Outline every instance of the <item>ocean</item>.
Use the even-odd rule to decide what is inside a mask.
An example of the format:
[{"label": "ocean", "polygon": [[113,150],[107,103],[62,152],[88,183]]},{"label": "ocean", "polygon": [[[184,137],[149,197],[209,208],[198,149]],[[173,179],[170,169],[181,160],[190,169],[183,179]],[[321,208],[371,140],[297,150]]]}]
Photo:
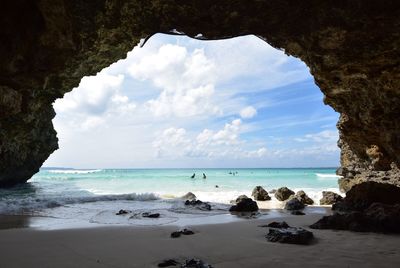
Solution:
[{"label": "ocean", "polygon": [[[118,224],[139,225],[155,225],[174,224],[183,225],[195,222],[209,223],[231,221],[232,217],[228,212],[230,201],[243,194],[250,196],[254,187],[260,185],[268,191],[285,186],[295,191],[304,190],[317,204],[322,195],[322,191],[330,190],[339,193],[335,168],[284,168],[212,169],[87,169],[43,168],[29,180],[27,184],[10,189],[0,189],[0,215],[30,215],[42,220],[36,220],[31,226],[51,229],[61,225],[80,226],[84,223],[91,225]],[[201,201],[210,202],[213,211],[203,211],[185,206],[183,200],[179,198],[188,192],[193,192]],[[270,194],[273,200],[265,202],[267,208],[272,209],[282,207],[282,203],[278,201]],[[161,217],[157,219],[144,218],[139,215],[144,212],[160,213]],[[121,209],[129,211],[129,216],[116,216],[115,213]],[[206,175],[205,180],[202,173]],[[194,173],[195,177],[191,178]]]}]

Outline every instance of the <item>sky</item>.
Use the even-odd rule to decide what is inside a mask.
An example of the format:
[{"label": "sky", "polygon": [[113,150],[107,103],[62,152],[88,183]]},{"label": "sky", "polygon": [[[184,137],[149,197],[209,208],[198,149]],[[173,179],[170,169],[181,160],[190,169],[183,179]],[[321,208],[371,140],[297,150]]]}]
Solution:
[{"label": "sky", "polygon": [[100,71],[96,76],[83,77],[78,87],[53,103],[56,114],[53,123],[58,134],[60,148],[49,157],[43,166],[83,168],[119,168],[262,167],[335,167],[339,165],[338,133],[336,127],[338,115],[332,108],[323,104],[323,95],[315,84],[307,66],[300,60],[286,55],[255,36],[248,36],[216,41],[201,41],[182,36],[157,34],[150,38],[143,47],[133,44],[133,50],[123,59]]}]

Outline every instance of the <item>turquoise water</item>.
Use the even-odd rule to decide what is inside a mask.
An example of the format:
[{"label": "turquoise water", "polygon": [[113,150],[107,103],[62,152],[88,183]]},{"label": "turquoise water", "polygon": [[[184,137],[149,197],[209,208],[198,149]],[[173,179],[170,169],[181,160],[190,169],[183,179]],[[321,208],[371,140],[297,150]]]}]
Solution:
[{"label": "turquoise water", "polygon": [[[263,169],[110,169],[92,170],[58,169],[43,169],[38,173],[25,185],[12,189],[0,190],[0,214],[24,214],[44,216],[66,219],[83,219],[91,222],[114,223],[115,217],[115,212],[122,208],[128,208],[133,211],[158,211],[164,214],[163,220],[167,222],[185,215],[201,212],[187,211],[179,197],[191,191],[201,200],[213,203],[213,213],[227,213],[230,201],[242,194],[250,196],[253,188],[258,185],[262,186],[268,191],[285,186],[295,191],[304,190],[318,204],[322,191],[327,190],[338,192],[337,176],[335,174],[335,168]],[[268,206],[272,208],[280,205],[271,194],[273,200],[267,202]],[[203,179],[202,173],[206,173],[206,179]],[[194,172],[196,178],[190,178]]]}]

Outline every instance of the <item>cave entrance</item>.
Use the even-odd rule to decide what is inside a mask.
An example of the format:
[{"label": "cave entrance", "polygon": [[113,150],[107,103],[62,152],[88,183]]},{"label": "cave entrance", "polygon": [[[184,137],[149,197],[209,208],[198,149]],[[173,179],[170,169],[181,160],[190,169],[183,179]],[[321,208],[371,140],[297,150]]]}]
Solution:
[{"label": "cave entrance", "polygon": [[182,36],[158,34],[150,38],[143,47],[137,46],[128,55],[126,59],[118,61],[94,76],[83,78],[79,86],[53,104],[57,114],[53,121],[58,134],[60,149],[51,156],[44,166],[64,166],[78,168],[207,167],[292,167],[339,166],[339,150],[336,145],[337,137],[336,123],[339,116],[330,107],[322,104],[323,95],[315,84],[307,66],[300,60],[286,55],[253,35],[218,41],[201,41]]}]

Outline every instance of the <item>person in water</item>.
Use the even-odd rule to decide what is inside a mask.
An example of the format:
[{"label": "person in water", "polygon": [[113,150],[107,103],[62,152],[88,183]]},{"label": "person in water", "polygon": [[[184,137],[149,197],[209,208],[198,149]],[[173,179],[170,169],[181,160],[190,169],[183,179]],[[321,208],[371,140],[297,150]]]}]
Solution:
[{"label": "person in water", "polygon": [[192,174],[191,178],[195,178],[195,173],[193,173],[193,176]]},{"label": "person in water", "polygon": [[206,175],[207,174],[203,173],[203,179],[206,179]]}]

